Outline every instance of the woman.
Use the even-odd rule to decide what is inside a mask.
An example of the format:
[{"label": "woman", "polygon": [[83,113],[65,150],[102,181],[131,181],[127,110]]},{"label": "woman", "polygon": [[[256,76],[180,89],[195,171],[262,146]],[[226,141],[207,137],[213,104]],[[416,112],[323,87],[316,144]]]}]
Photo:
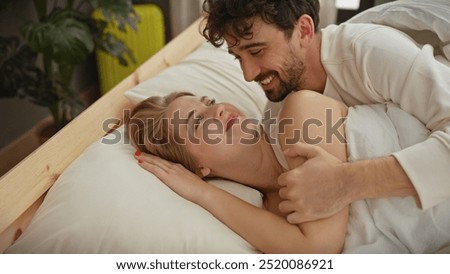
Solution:
[{"label": "woman", "polygon": [[[241,111],[229,104],[216,104],[211,99],[195,97],[188,93],[174,93],[166,97],[152,97],[140,103],[132,112],[126,128],[132,142],[137,148],[136,158],[141,166],[154,174],[179,195],[203,207],[225,224],[263,253],[338,253],[342,251],[347,227],[348,208],[329,218],[297,225],[290,225],[278,209],[279,201],[277,178],[285,169],[300,165],[303,161],[298,158],[286,158],[287,166],[283,167],[278,160],[272,148],[278,144],[271,144],[265,134],[255,134],[260,131],[254,125],[243,127],[245,118]],[[298,130],[308,126],[306,130],[300,131],[303,141],[311,140],[343,161],[347,158],[346,153],[346,144],[340,141],[337,134],[327,139],[326,127],[316,125],[330,123],[334,124],[346,116],[346,107],[341,103],[311,91],[302,91],[291,94],[285,102],[279,117],[279,121],[285,121],[277,139],[282,150],[289,148],[298,136]],[[257,189],[264,194],[264,209],[255,207],[226,192],[207,183],[201,178],[220,177],[236,181]],[[338,132],[343,135],[343,127],[340,125]],[[170,161],[166,161],[152,155],[152,154]],[[289,120],[285,117],[296,117]]]},{"label": "woman", "polygon": [[[141,103],[132,111],[132,117],[127,124],[128,132],[138,151],[136,158],[141,166],[154,174],[181,196],[203,207],[260,251],[266,253],[337,253],[342,251],[354,253],[450,253],[450,200],[425,211],[417,208],[413,197],[398,197],[357,201],[330,218],[294,225],[288,223],[278,208],[280,201],[277,177],[284,171],[303,164],[303,158],[290,158],[288,152],[284,157],[281,152],[298,143],[308,143],[320,146],[342,161],[355,161],[388,155],[426,139],[430,132],[420,121],[400,109],[392,103],[358,106],[347,108],[341,103],[312,91],[303,90],[290,94],[284,102],[278,118],[278,132],[274,142],[265,134],[261,134],[255,123],[249,123],[238,109],[229,104],[217,104],[206,98],[197,98],[188,93],[174,93],[164,98],[152,97]],[[207,183],[200,178],[221,177],[239,182],[257,189],[264,194],[264,209],[257,208]]]}]

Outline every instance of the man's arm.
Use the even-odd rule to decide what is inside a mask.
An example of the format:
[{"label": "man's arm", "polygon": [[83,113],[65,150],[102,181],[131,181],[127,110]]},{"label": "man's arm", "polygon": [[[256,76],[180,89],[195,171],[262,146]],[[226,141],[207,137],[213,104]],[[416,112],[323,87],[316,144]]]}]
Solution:
[{"label": "man's arm", "polygon": [[[422,209],[428,209],[450,198],[450,168],[450,110],[450,63],[439,62],[434,56],[433,48],[429,45],[420,47],[406,35],[394,29],[381,26],[371,27],[366,27],[366,31],[362,31],[360,35],[352,34],[356,27],[351,28],[347,35],[339,34],[336,39],[338,53],[343,51],[343,55],[354,57],[346,59],[341,68],[337,69],[332,65],[329,69],[337,82],[345,74],[350,81],[339,82],[339,87],[342,91],[342,100],[349,105],[378,103],[390,101],[400,106],[400,108],[420,120],[431,132],[430,136],[424,141],[392,154],[408,176],[418,195]],[[350,38],[351,46],[347,43]],[[393,196],[386,193],[386,197]]]},{"label": "man's arm", "polygon": [[[291,223],[298,223],[323,218],[334,214],[352,202],[358,200],[368,198],[377,198],[389,196],[412,196],[417,197],[417,192],[407,176],[395,158],[391,156],[372,160],[344,163],[318,146],[299,143],[285,152],[287,157],[300,157],[308,159],[302,166],[287,172],[279,177],[279,184],[283,187],[279,194],[286,200],[280,203],[280,211],[290,213],[286,219]],[[307,178],[309,184],[303,184],[301,178]]]},{"label": "man's arm", "polygon": [[[376,31],[360,38],[355,41],[355,52],[363,57],[359,69],[363,78],[367,85],[372,87],[374,93],[378,94],[387,101],[391,101],[399,105],[401,109],[411,114],[421,121],[431,132],[427,140],[393,154],[415,188],[420,200],[422,209],[430,208],[443,201],[450,198],[450,171],[448,167],[450,163],[450,103],[450,66],[435,60],[433,49],[430,45],[419,47],[404,35],[399,34],[396,30],[380,28]],[[389,43],[385,41],[395,41],[395,43]]]},{"label": "man's arm", "polygon": [[382,158],[346,163],[342,171],[346,178],[351,178],[349,189],[354,189],[352,197],[353,197],[352,201],[368,198],[376,198],[392,196],[406,197],[407,196],[413,196],[417,198],[417,193],[410,180],[396,159],[392,156]]}]

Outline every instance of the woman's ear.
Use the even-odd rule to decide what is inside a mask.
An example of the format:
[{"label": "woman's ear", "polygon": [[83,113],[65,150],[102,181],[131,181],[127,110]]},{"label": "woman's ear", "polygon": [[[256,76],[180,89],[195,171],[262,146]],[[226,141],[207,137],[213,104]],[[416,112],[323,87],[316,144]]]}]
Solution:
[{"label": "woman's ear", "polygon": [[202,178],[207,177],[209,174],[210,176],[211,170],[209,168],[205,167],[199,167],[196,172],[197,175]]}]

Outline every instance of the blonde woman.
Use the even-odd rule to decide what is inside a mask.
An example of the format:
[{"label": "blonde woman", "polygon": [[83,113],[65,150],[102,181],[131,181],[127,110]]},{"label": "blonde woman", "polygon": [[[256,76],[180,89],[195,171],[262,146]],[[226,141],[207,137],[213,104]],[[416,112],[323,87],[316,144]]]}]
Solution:
[{"label": "blonde woman", "polygon": [[[340,102],[312,91],[303,90],[290,94],[286,99],[278,117],[278,131],[275,142],[254,123],[246,123],[247,119],[240,110],[230,104],[224,103],[217,104],[206,97],[197,97],[185,92],[173,93],[165,97],[151,97],[136,106],[127,122],[126,127],[132,143],[137,149],[135,156],[140,166],[155,175],[170,188],[184,198],[201,206],[263,253],[339,253],[343,251],[346,237],[350,244],[371,246],[377,252],[405,252],[400,248],[396,249],[386,240],[377,245],[359,240],[359,235],[348,238],[347,225],[351,236],[356,233],[349,219],[349,207],[345,208],[329,218],[298,224],[291,224],[286,221],[286,215],[279,210],[281,188],[277,181],[281,174],[304,163],[306,159],[297,157],[291,146],[300,143],[311,143],[332,154],[340,161],[347,161],[347,149],[343,121],[350,111],[355,114],[354,108],[349,109]],[[232,180],[257,189],[264,195],[264,208],[258,208],[204,181],[207,177],[219,177]],[[450,244],[450,236],[445,233],[441,226],[429,231],[437,240],[428,235],[421,241],[408,245],[406,250],[410,252],[434,252]],[[444,219],[443,225],[450,226],[449,218],[438,216],[432,213],[424,217],[424,222],[430,219]],[[412,197],[405,210],[417,210]],[[377,231],[375,239],[385,239],[391,236]],[[413,233],[409,230],[391,232],[400,235]],[[397,218],[399,223],[404,212],[400,212]],[[361,212],[357,210],[354,214],[364,217]],[[393,203],[392,199],[379,199]],[[394,204],[392,208],[404,208]],[[354,209],[359,210],[358,203]],[[405,204],[405,200],[398,203]]]}]

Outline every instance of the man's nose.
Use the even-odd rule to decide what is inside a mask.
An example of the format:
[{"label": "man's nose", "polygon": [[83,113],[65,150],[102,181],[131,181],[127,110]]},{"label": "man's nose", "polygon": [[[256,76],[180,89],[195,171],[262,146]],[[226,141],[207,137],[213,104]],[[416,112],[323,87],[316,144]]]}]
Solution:
[{"label": "man's nose", "polygon": [[249,82],[254,81],[256,77],[260,74],[260,69],[258,65],[254,62],[250,60],[242,60],[241,63],[241,68],[243,72],[245,80]]}]

